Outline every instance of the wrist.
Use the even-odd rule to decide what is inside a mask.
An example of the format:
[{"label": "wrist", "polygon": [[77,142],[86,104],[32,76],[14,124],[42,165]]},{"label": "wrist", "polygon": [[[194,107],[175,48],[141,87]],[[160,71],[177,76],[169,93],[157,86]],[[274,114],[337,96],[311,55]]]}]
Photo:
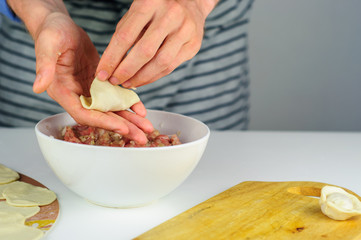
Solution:
[{"label": "wrist", "polygon": [[7,0],[8,5],[17,16],[23,21],[27,28],[31,36],[35,39],[39,28],[42,24],[45,18],[50,14],[56,12],[60,12],[69,15],[64,4],[62,0]]}]

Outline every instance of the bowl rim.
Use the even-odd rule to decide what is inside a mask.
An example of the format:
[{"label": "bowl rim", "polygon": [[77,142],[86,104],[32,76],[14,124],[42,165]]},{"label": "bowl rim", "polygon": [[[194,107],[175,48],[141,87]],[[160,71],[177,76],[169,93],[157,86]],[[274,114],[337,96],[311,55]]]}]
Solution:
[{"label": "bowl rim", "polygon": [[159,112],[185,117],[197,122],[201,125],[206,128],[206,134],[200,138],[196,140],[190,142],[182,143],[178,145],[159,147],[115,147],[109,146],[91,145],[69,142],[56,138],[57,137],[47,135],[39,130],[39,126],[45,121],[51,118],[55,118],[61,115],[67,115],[74,120],[69,113],[65,112],[58,113],[47,117],[39,121],[34,127],[36,135],[40,136],[44,138],[48,138],[49,140],[59,142],[62,144],[69,144],[73,146],[77,146],[81,148],[102,149],[124,149],[121,151],[152,151],[167,150],[171,150],[177,148],[183,148],[192,145],[198,144],[198,143],[208,139],[210,135],[210,130],[208,126],[200,120],[184,115],[178,113],[170,112],[159,110],[147,109],[147,112],[151,111],[152,112]]}]

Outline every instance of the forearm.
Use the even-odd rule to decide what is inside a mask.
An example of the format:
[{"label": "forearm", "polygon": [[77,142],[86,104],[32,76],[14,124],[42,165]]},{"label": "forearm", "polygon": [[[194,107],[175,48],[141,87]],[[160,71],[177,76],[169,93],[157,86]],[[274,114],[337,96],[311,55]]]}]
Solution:
[{"label": "forearm", "polygon": [[67,10],[62,0],[7,0],[9,6],[22,21],[23,21],[34,40],[37,35],[37,30],[47,16],[52,13],[56,12],[60,12],[68,15]]}]

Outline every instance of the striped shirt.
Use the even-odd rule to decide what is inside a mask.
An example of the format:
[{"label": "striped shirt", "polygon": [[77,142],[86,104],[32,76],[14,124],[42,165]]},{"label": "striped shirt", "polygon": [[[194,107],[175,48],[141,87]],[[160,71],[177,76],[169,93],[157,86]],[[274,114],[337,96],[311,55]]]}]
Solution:
[{"label": "striped shirt", "polygon": [[[221,0],[206,20],[204,37],[200,51],[194,58],[182,64],[170,74],[153,83],[138,88],[137,92],[142,101],[148,109],[157,109],[179,113],[193,117],[202,121],[215,130],[246,129],[248,124],[249,96],[249,79],[247,31],[251,7],[254,0]],[[37,94],[32,92],[32,85],[35,78],[35,55],[33,41],[23,24],[13,21],[0,13],[0,126],[7,127],[33,127],[40,119],[65,110],[45,93]],[[118,22],[128,9],[131,3],[125,0],[119,1],[101,1],[79,0],[77,1],[64,1],[71,16],[76,23],[85,30],[101,55],[107,46]]]}]

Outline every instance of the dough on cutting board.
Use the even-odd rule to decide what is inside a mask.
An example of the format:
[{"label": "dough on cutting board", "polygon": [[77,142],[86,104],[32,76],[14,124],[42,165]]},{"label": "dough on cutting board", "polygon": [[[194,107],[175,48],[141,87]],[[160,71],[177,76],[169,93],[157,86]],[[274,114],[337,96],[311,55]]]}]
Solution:
[{"label": "dough on cutting board", "polygon": [[6,199],[5,198],[2,193],[3,193],[4,189],[10,185],[11,184],[17,182],[15,181],[13,182],[12,182],[5,184],[0,184],[0,200]]},{"label": "dough on cutting board", "polygon": [[35,215],[40,211],[40,207],[39,206],[29,207],[15,207],[10,205],[6,202],[5,201],[1,201],[0,204],[0,214],[3,213],[18,213],[22,215],[26,219],[31,217]]},{"label": "dough on cutting board", "polygon": [[4,184],[12,182],[20,178],[19,174],[15,171],[1,164],[0,165],[0,184]]},{"label": "dough on cutting board", "polygon": [[[0,184],[0,200],[3,196],[6,201],[0,201],[0,240],[38,240],[42,238],[45,232],[37,228],[24,225],[26,219],[35,215],[40,211],[39,205],[46,205],[52,202],[56,199],[55,193],[45,188],[38,187],[21,181],[14,181],[20,178],[20,175],[16,172],[0,164],[0,180],[4,179],[9,183]],[[12,206],[7,203],[14,201],[16,206]],[[9,200],[6,196],[10,196]],[[12,181],[8,182],[10,178]]]},{"label": "dough on cutting board", "polygon": [[0,239],[5,240],[38,240],[42,238],[44,234],[43,231],[40,230],[36,228],[27,226],[23,224],[11,223],[7,224],[0,224]]},{"label": "dough on cutting board", "polygon": [[[44,234],[42,231],[36,228],[24,225],[27,217],[22,214],[18,212],[10,211],[3,211],[2,212],[0,208],[0,239],[3,240],[37,240],[41,238]],[[4,202],[0,202],[3,203],[7,204]]]},{"label": "dough on cutting board", "polygon": [[100,81],[96,77],[91,85],[90,92],[91,97],[86,97],[82,95],[80,96],[80,100],[84,108],[88,109],[92,109],[104,112],[113,111],[117,111],[129,109],[131,106],[140,101],[138,95],[133,91],[129,89],[124,88],[117,85],[113,85],[107,81]]},{"label": "dough on cutting board", "polygon": [[26,207],[47,205],[53,202],[57,198],[54,192],[50,190],[45,188],[39,187],[23,182],[19,181],[9,185],[8,187],[4,189],[3,194],[5,198],[7,203],[13,206],[21,206]]},{"label": "dough on cutting board", "polygon": [[[26,218],[21,214],[16,212],[4,212],[0,211],[0,226],[1,226],[5,224],[23,224],[24,226]],[[1,237],[0,239],[2,239]]]}]

